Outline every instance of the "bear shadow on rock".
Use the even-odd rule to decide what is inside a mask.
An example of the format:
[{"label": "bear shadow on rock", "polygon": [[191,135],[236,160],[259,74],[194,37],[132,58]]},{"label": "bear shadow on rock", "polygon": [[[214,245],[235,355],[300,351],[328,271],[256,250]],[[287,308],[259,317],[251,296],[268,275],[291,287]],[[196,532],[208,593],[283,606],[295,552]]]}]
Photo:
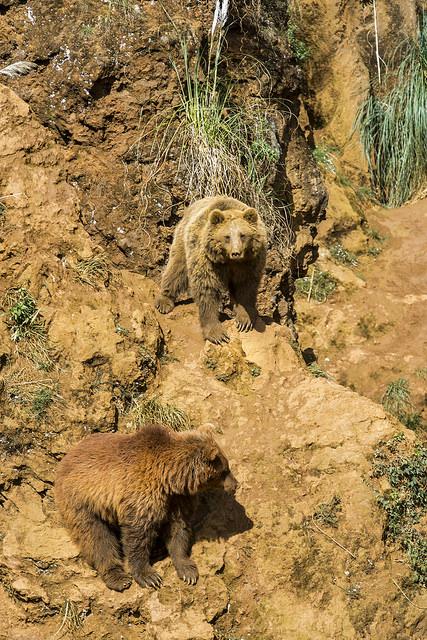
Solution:
[{"label": "bear shadow on rock", "polygon": [[[193,545],[203,540],[213,541],[221,539],[228,539],[253,528],[253,522],[247,515],[244,507],[231,495],[219,489],[200,494],[192,517],[193,539]],[[150,559],[152,563],[165,559],[169,555],[160,534],[151,552]]]},{"label": "bear shadow on rock", "polygon": [[253,522],[247,515],[244,506],[237,501],[233,496],[219,489],[200,495],[198,503],[193,516],[193,526],[195,541],[206,540],[228,539],[249,530],[253,528]]}]

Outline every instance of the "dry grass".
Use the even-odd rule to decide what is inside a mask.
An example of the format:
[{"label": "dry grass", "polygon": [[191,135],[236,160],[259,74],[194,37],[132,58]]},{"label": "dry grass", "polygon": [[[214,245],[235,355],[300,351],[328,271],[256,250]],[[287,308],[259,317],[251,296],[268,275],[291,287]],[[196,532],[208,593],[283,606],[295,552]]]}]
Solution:
[{"label": "dry grass", "polygon": [[111,275],[109,263],[105,253],[101,252],[86,259],[79,259],[75,267],[77,279],[82,283],[87,284],[93,288],[97,288],[100,282],[105,283]]},{"label": "dry grass", "polygon": [[243,106],[234,102],[231,84],[226,84],[220,80],[221,66],[221,52],[226,38],[222,31],[210,45],[206,70],[200,52],[190,60],[187,44],[182,44],[183,75],[174,64],[179,86],[179,103],[177,107],[148,122],[142,131],[139,146],[155,131],[155,138],[150,155],[155,159],[140,195],[147,202],[153,190],[160,189],[156,179],[170,159],[177,154],[178,174],[187,191],[185,199],[190,201],[216,195],[225,195],[234,197],[256,208],[260,213],[266,225],[271,243],[286,261],[290,255],[290,240],[289,209],[274,197],[270,184],[281,158],[281,149],[276,136],[276,128],[268,100],[259,98]]},{"label": "dry grass", "polygon": [[155,396],[154,398],[135,400],[132,411],[134,424],[138,428],[142,427],[146,424],[151,423],[159,423],[169,427],[176,431],[183,431],[191,428],[191,421],[188,415],[184,411],[173,405],[160,402]]},{"label": "dry grass", "polygon": [[58,402],[62,402],[63,398],[59,394],[57,389],[58,385],[52,378],[38,378],[31,379],[31,371],[24,368],[15,371],[3,380],[3,391],[8,401],[14,404],[26,407],[35,418],[37,420],[44,418],[52,404]]}]

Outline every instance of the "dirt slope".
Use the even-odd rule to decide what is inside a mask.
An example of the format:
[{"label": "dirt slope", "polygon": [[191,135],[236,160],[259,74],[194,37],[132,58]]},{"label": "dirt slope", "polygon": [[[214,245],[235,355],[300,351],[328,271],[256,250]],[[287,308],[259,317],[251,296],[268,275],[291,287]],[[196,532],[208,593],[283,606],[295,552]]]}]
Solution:
[{"label": "dirt slope", "polygon": [[[55,353],[55,367],[49,371],[39,370],[28,358],[27,343],[11,343],[6,308],[0,325],[2,390],[1,479],[0,637],[15,640],[43,640],[65,636],[109,640],[145,638],[163,640],[322,638],[422,639],[427,632],[422,611],[409,604],[394,584],[409,572],[400,552],[385,548],[381,539],[383,522],[374,500],[371,458],[378,440],[390,437],[402,427],[385,416],[381,407],[332,382],[315,379],[305,371],[290,345],[286,328],[273,324],[244,336],[235,335],[231,347],[202,346],[194,305],[182,305],[170,317],[157,319],[152,304],[156,287],[149,279],[111,265],[95,287],[76,281],[78,260],[98,253],[78,216],[78,192],[62,178],[67,155],[11,90],[1,89],[3,138],[0,159],[5,208],[1,231],[2,287],[27,286],[40,306]],[[120,595],[107,590],[93,572],[77,558],[77,552],[59,523],[53,502],[52,487],[57,460],[86,433],[96,430],[134,430],[131,403],[148,385],[151,392],[187,411],[195,424],[204,420],[215,424],[241,486],[235,503],[217,495],[202,503],[194,554],[201,568],[201,580],[194,589],[180,584],[167,558],[159,563],[166,585],[157,593],[135,587]],[[336,530],[312,520],[313,512],[336,495],[342,501]],[[55,388],[55,402],[38,418],[27,388]],[[414,595],[417,606],[425,606],[425,595]]]},{"label": "dirt slope", "polygon": [[[335,377],[338,381],[379,402],[388,383],[399,378],[408,379],[413,396],[412,400],[419,411],[425,411],[425,380],[420,373],[426,368],[427,354],[426,316],[427,288],[427,261],[425,249],[425,240],[427,228],[427,200],[423,200],[394,210],[386,209],[366,212],[365,228],[374,229],[383,239],[377,246],[382,252],[376,257],[359,254],[357,266],[347,268],[334,265],[326,248],[321,251],[321,258],[316,267],[334,272],[341,283],[337,291],[324,304],[299,298],[297,305],[301,343],[303,348],[313,348],[318,357],[319,364]],[[365,252],[369,245],[369,238],[360,229],[347,236],[347,245]]]}]

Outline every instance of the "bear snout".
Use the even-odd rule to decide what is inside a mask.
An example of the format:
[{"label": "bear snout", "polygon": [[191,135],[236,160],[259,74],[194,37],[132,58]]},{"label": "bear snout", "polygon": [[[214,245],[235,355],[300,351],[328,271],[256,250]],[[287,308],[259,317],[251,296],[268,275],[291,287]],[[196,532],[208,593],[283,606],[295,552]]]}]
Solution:
[{"label": "bear snout", "polygon": [[223,483],[224,491],[230,495],[234,495],[238,487],[238,483],[236,479],[232,473],[230,472],[225,478]]}]

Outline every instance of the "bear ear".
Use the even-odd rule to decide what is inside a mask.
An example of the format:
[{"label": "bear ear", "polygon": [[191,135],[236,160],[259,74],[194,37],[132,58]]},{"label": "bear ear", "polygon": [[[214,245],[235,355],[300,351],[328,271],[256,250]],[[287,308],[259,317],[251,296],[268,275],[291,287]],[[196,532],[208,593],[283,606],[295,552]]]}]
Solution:
[{"label": "bear ear", "polygon": [[210,223],[213,225],[217,225],[223,222],[225,218],[223,214],[220,210],[216,209],[210,213]]},{"label": "bear ear", "polygon": [[255,224],[258,220],[258,215],[257,211],[253,208],[249,208],[244,211],[243,216],[244,220],[245,220],[250,223]]},{"label": "bear ear", "polygon": [[201,425],[200,425],[198,429],[199,431],[205,435],[209,436],[213,438],[214,434],[216,430],[214,424],[210,423],[205,423]]}]

